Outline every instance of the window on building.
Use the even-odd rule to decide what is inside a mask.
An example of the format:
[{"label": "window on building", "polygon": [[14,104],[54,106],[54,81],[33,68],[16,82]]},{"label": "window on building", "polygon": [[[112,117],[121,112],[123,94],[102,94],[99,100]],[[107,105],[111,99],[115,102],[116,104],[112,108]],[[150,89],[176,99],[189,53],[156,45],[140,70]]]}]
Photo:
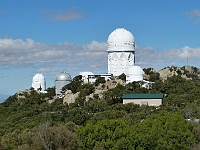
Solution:
[{"label": "window on building", "polygon": [[148,105],[148,101],[141,101],[141,105]]}]

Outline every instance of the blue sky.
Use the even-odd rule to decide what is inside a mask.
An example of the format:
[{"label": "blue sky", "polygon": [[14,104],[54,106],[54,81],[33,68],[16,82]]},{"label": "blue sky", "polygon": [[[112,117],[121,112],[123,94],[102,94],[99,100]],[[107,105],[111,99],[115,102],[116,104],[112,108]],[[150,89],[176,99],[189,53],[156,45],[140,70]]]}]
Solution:
[{"label": "blue sky", "polygon": [[124,1],[118,0],[78,0],[74,1],[58,0],[16,0],[0,0],[0,94],[6,94],[11,95],[19,91],[23,91],[31,87],[32,77],[37,73],[42,73],[46,79],[47,87],[52,87],[57,73],[65,71],[74,76],[78,75],[81,71],[90,71],[94,73],[107,73],[107,49],[106,44],[108,36],[114,29],[123,27],[130,31],[134,35],[136,44],[136,64],[143,68],[152,67],[158,70],[171,65],[182,67],[187,64],[187,57],[190,65],[200,68],[200,0],[186,0],[182,1],[178,0],[170,0],[166,1],[158,0],[128,0]]}]

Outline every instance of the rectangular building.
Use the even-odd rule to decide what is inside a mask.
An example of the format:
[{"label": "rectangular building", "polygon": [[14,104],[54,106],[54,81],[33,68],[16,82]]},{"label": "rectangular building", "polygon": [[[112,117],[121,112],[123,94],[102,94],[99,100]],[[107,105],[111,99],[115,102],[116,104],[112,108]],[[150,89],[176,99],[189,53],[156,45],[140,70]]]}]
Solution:
[{"label": "rectangular building", "polygon": [[158,106],[162,105],[162,101],[164,97],[164,94],[161,93],[157,94],[148,94],[150,93],[146,94],[147,93],[143,94],[123,94],[122,98],[123,100],[123,104],[132,103],[142,105],[157,106]]}]

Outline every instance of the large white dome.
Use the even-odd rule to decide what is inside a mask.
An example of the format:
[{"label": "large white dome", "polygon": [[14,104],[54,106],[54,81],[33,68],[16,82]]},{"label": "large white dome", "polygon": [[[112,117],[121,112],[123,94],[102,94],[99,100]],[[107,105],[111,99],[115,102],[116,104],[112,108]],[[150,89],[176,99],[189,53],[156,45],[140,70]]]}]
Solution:
[{"label": "large white dome", "polygon": [[114,30],[109,36],[107,41],[108,51],[134,51],[135,45],[134,37],[131,32],[130,32],[124,28],[118,28]]}]

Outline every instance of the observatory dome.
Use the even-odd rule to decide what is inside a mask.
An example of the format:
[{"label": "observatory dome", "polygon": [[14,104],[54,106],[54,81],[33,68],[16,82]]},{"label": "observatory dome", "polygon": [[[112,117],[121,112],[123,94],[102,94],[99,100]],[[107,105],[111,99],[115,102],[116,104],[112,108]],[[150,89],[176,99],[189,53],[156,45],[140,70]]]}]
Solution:
[{"label": "observatory dome", "polygon": [[58,74],[55,81],[71,81],[71,77],[68,73],[64,72],[62,72]]},{"label": "observatory dome", "polygon": [[38,90],[40,87],[41,89],[39,90],[43,91],[46,89],[46,84],[45,79],[43,75],[38,73],[38,74],[35,75],[32,80],[32,88],[33,86],[34,90]]},{"label": "observatory dome", "polygon": [[129,83],[135,81],[142,81],[143,79],[144,72],[141,67],[137,66],[130,66],[126,71],[126,83]]},{"label": "observatory dome", "polygon": [[55,92],[57,97],[63,96],[62,95],[62,89],[63,87],[71,82],[71,77],[68,73],[64,72],[60,72],[62,73],[57,74],[55,81]]},{"label": "observatory dome", "polygon": [[126,73],[129,74],[139,75],[143,75],[144,73],[144,72],[140,66],[131,66],[127,69]]},{"label": "observatory dome", "polygon": [[131,32],[130,32],[124,28],[118,28],[114,30],[109,36],[107,41],[108,51],[134,51],[135,44],[134,37]]},{"label": "observatory dome", "polygon": [[44,81],[45,80],[43,75],[38,73],[38,74],[35,75],[32,80],[33,82],[37,82]]}]

